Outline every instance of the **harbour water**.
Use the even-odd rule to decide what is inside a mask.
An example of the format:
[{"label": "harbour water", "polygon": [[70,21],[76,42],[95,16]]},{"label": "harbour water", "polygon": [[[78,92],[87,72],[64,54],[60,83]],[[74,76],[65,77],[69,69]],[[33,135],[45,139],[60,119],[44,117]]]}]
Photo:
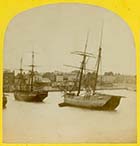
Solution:
[{"label": "harbour water", "polygon": [[60,107],[57,105],[63,101],[63,92],[49,92],[48,96],[43,103],[34,103],[20,102],[15,100],[13,94],[9,92],[7,99],[8,99],[7,108],[3,110],[3,143],[135,143],[136,141],[136,92],[132,91],[124,90],[108,90],[100,92],[106,93],[123,95],[128,98],[122,98],[120,104],[115,111],[99,111],[79,108],[73,107]]}]

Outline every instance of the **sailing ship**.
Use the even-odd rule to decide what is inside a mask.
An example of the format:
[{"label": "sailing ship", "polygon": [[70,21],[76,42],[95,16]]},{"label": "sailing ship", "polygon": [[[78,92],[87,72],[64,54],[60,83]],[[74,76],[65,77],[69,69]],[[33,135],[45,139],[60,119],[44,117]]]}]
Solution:
[{"label": "sailing ship", "polygon": [[77,93],[72,91],[64,91],[64,102],[59,104],[60,107],[65,106],[71,106],[87,108],[98,110],[115,110],[120,103],[122,96],[114,95],[104,94],[97,92],[96,93],[96,89],[98,74],[101,60],[102,46],[102,42],[103,28],[102,28],[100,36],[100,43],[98,51],[98,54],[96,68],[94,72],[94,81],[92,87],[92,92],[90,88],[90,90],[86,90],[86,91],[87,92],[83,93],[81,85],[82,85],[83,79],[84,74],[83,73],[86,67],[86,59],[93,56],[93,54],[92,53],[88,53],[87,50],[88,34],[87,37],[85,45],[84,52],[78,51],[72,53],[82,56],[83,59],[82,60],[81,65],[79,69],[78,87],[78,89]]},{"label": "sailing ship", "polygon": [[[34,70],[35,66],[34,61],[34,50],[32,53],[32,64],[28,66],[32,67],[31,68],[31,69],[28,79],[25,78],[25,75],[23,73],[22,63],[22,59],[21,58],[20,65],[20,72],[18,78],[18,83],[17,83],[18,85],[14,93],[14,95],[15,99],[19,101],[34,102],[42,102],[48,95],[48,91],[35,89],[34,82],[35,71]],[[28,80],[29,83],[27,85],[27,81],[25,80]]]}]

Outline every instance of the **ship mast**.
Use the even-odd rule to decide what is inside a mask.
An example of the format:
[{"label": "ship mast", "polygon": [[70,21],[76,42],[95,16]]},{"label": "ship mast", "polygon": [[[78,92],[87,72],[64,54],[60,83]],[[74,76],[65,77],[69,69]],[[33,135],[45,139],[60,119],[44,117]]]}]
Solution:
[{"label": "ship mast", "polygon": [[32,51],[32,64],[30,65],[31,67],[31,91],[33,91],[33,86],[34,74],[34,66],[35,68],[34,61],[34,51]]},{"label": "ship mast", "polygon": [[103,30],[103,23],[102,26],[100,38],[99,50],[97,62],[97,67],[95,75],[95,83],[93,89],[93,96],[95,93],[97,82],[98,75],[100,63],[101,62],[101,58],[102,44]]},{"label": "ship mast", "polygon": [[22,74],[23,70],[22,65],[23,59],[21,57],[20,64],[20,70],[19,68],[20,72],[20,92],[22,89],[22,80],[21,82],[22,78]]},{"label": "ship mast", "polygon": [[80,69],[81,69],[80,72],[79,84],[78,89],[77,96],[79,96],[81,88],[81,84],[83,75],[84,67],[85,67],[85,63],[87,55],[86,52],[88,40],[89,32],[87,34],[86,44],[85,42],[85,47],[83,55],[83,58]]}]

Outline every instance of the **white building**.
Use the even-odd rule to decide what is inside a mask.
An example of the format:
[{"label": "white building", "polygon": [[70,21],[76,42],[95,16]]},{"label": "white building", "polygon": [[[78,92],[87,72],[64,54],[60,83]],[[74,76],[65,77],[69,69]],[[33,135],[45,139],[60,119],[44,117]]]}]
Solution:
[{"label": "white building", "polygon": [[64,78],[63,75],[57,75],[56,78],[56,82],[63,82]]}]

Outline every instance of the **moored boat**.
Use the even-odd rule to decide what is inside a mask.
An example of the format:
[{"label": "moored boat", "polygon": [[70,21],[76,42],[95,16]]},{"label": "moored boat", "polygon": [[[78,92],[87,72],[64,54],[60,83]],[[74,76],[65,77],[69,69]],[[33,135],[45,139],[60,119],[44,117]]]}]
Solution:
[{"label": "moored boat", "polygon": [[64,95],[64,103],[60,103],[59,106],[73,106],[86,108],[100,110],[114,110],[120,103],[120,101],[122,97],[120,96],[114,95],[110,95],[106,94],[96,93],[93,95],[81,95],[77,96],[77,95],[72,93],[68,93]]},{"label": "moored boat", "polygon": [[3,108],[6,108],[7,100],[7,98],[5,94],[3,94]]},{"label": "moored boat", "polygon": [[41,102],[48,96],[48,92],[46,91],[32,91],[34,92],[26,91],[16,91],[14,94],[16,100],[22,101],[35,102]]},{"label": "moored boat", "polygon": [[20,68],[20,72],[18,80],[18,84],[20,84],[16,87],[19,87],[15,90],[14,95],[15,99],[19,101],[34,102],[42,102],[48,95],[48,91],[41,90],[39,89],[35,89],[34,82],[34,74],[35,76],[34,67],[35,67],[34,62],[34,52],[32,52],[32,64],[30,65],[31,67],[31,69],[28,79],[27,79],[29,83],[27,84],[25,80],[26,80],[24,76],[26,76],[21,72],[23,72],[22,65],[22,60],[21,58]]},{"label": "moored boat", "polygon": [[[81,65],[79,68],[79,76],[77,80],[78,84],[78,89],[77,93],[73,92],[72,90],[70,91],[64,91],[64,102],[59,104],[59,106],[72,106],[88,108],[98,110],[115,110],[118,106],[120,103],[120,101],[123,96],[116,95],[112,95],[99,93],[96,92],[96,88],[98,75],[100,63],[101,61],[102,43],[103,28],[102,26],[101,35],[100,44],[99,46],[96,65],[94,73],[94,81],[90,87],[88,86],[85,93],[81,93],[81,88],[83,80],[84,70],[86,70],[86,68],[87,58],[92,57],[93,57],[93,54],[89,53],[87,53],[87,46],[88,40],[88,36],[87,34],[87,39],[85,45],[84,52],[79,51],[73,52],[77,55],[79,55],[83,57],[81,64]],[[78,68],[77,66],[76,68]]]}]

